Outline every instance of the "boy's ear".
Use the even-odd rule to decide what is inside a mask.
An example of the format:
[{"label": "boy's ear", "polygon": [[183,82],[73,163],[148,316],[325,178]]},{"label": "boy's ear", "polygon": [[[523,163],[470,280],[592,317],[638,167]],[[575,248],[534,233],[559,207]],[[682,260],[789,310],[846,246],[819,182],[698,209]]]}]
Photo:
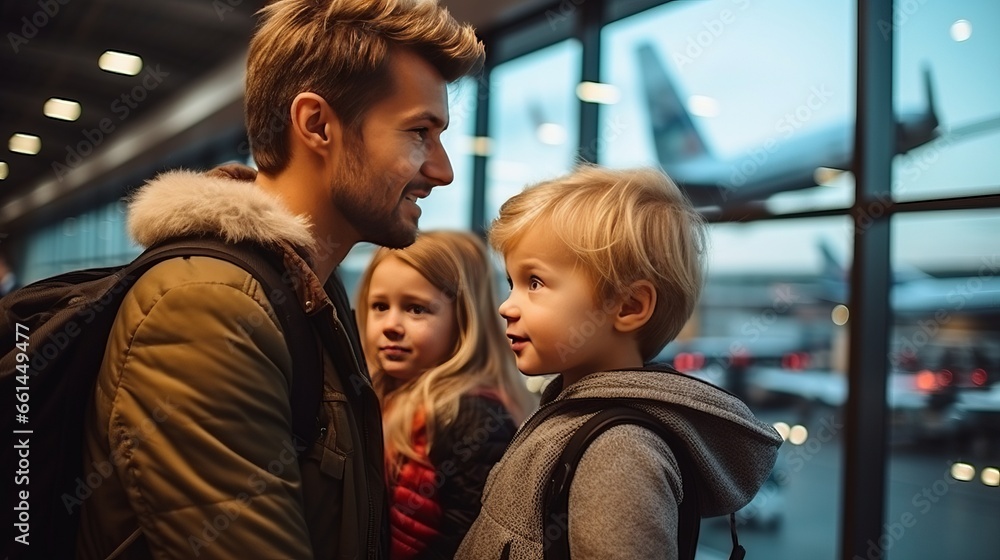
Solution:
[{"label": "boy's ear", "polygon": [[342,124],[339,118],[329,105],[321,96],[311,92],[303,92],[296,95],[290,106],[291,128],[292,141],[303,146],[308,150],[325,159],[331,154],[338,154],[343,145],[342,141],[343,133]]},{"label": "boy's ear", "polygon": [[614,320],[614,327],[617,331],[625,333],[633,332],[644,326],[651,317],[656,305],[657,296],[655,288],[652,283],[646,280],[638,280],[631,285],[631,295],[624,296]]}]

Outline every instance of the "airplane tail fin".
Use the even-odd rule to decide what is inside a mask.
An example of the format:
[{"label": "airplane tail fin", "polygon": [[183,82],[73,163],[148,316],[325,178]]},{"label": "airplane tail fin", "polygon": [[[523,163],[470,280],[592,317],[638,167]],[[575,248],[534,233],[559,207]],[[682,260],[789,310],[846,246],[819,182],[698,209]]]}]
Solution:
[{"label": "airplane tail fin", "polygon": [[645,43],[637,48],[639,60],[640,73],[649,110],[653,136],[659,160],[666,168],[672,162],[680,161],[701,155],[709,155],[709,151],[701,135],[695,126],[665,66],[660,60],[651,44]]},{"label": "airplane tail fin", "polygon": [[900,153],[905,153],[938,137],[939,120],[936,112],[935,97],[931,71],[929,66],[925,64],[922,71],[926,102],[925,108],[918,114],[911,114],[901,120],[897,125],[897,140]]},{"label": "airplane tail fin", "polygon": [[834,254],[829,242],[825,239],[821,239],[819,243],[819,248],[822,255],[822,266],[820,276],[820,283],[826,299],[829,301],[846,304],[847,302],[847,296],[848,272]]}]

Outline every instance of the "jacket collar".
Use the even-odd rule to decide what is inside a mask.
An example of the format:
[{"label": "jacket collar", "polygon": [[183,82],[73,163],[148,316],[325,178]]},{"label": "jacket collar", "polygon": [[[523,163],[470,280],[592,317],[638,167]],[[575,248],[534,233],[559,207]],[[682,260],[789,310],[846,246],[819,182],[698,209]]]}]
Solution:
[{"label": "jacket collar", "polygon": [[200,235],[218,236],[229,242],[247,241],[267,245],[291,245],[308,255],[313,253],[315,244],[307,216],[292,214],[279,200],[253,183],[254,171],[244,166],[228,166],[205,173],[178,170],[166,172],[145,184],[129,200],[128,232],[144,248],[172,238]]}]

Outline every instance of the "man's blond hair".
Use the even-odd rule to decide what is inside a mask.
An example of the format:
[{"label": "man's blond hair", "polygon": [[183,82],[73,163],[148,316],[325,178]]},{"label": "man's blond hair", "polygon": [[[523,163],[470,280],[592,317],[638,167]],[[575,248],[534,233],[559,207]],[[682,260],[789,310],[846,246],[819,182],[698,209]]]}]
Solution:
[{"label": "man's blond hair", "polygon": [[659,170],[648,168],[616,170],[587,165],[565,176],[529,187],[504,203],[489,232],[490,245],[502,254],[507,254],[527,235],[537,233],[539,228],[552,232],[578,259],[578,263],[594,282],[595,303],[599,305],[629,295],[631,285],[638,280],[649,280],[656,288],[657,302],[650,320],[637,334],[643,359],[649,361],[678,334],[693,311],[702,290],[705,237],[704,221],[675,183]]},{"label": "man's blond hair", "polygon": [[261,22],[250,44],[246,82],[245,108],[247,131],[255,162],[261,171],[272,174],[282,171],[288,165],[290,150],[287,133],[290,122],[289,106],[296,95],[302,92],[313,92],[324,98],[344,124],[351,140],[358,139],[360,126],[366,110],[395,91],[388,60],[394,48],[408,48],[431,64],[448,83],[479,70],[484,60],[484,48],[471,26],[460,24],[435,0],[277,0],[259,11]]}]

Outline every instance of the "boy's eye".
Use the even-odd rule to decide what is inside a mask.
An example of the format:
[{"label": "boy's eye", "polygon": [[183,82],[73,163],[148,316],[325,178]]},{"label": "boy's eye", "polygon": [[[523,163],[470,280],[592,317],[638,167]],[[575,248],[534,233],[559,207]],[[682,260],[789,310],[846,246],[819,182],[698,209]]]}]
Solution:
[{"label": "boy's eye", "polygon": [[529,290],[535,290],[542,287],[542,282],[538,277],[532,276],[529,280]]}]

